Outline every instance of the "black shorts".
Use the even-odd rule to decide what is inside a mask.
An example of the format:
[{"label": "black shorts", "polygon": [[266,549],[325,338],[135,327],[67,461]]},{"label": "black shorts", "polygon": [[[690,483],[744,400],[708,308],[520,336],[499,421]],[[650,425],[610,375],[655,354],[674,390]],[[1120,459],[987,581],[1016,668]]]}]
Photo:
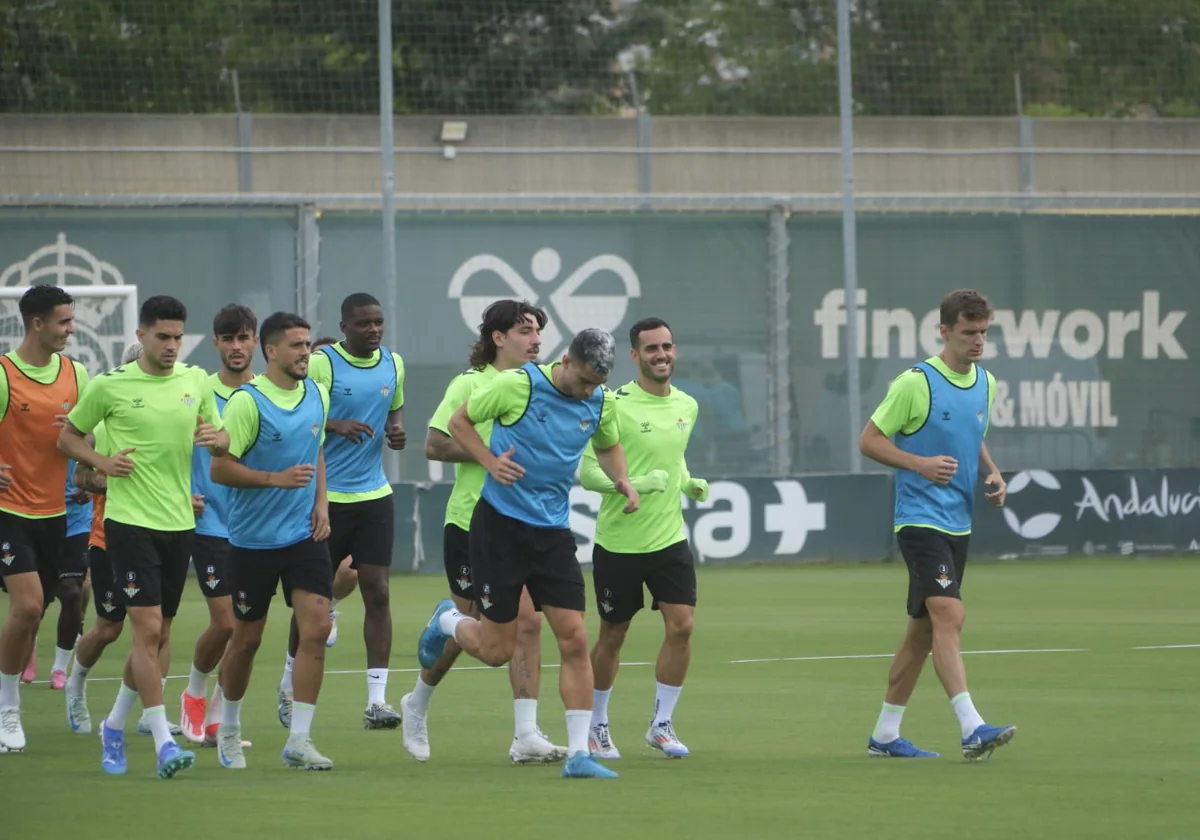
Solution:
[{"label": "black shorts", "polygon": [[348,556],[352,557],[352,569],[364,565],[390,566],[393,550],[395,515],[393,494],[381,498],[351,503],[329,502],[330,536],[328,542],[330,557],[335,569]]},{"label": "black shorts", "polygon": [[4,585],[4,577],[25,573],[36,573],[43,588],[44,606],[48,606],[55,600],[58,584],[59,565],[64,550],[66,515],[43,518],[28,518],[0,510],[0,590],[8,591]]},{"label": "black shorts", "polygon": [[693,556],[685,539],[655,552],[632,554],[613,553],[597,544],[593,550],[593,580],[600,617],[604,620],[613,623],[628,622],[644,605],[644,587],[649,589],[652,597],[652,609],[658,609],[660,603],[695,606],[697,598],[697,583]]},{"label": "black shorts", "polygon": [[176,531],[162,531],[105,519],[104,523],[106,536],[107,550],[115,578],[115,583],[126,607],[160,607],[163,617],[172,618],[176,615],[187,580],[194,530]]},{"label": "black shorts", "polygon": [[226,538],[198,534],[194,537],[192,551],[192,563],[201,592],[207,598],[230,596],[230,588],[228,578],[233,549]]},{"label": "black shorts", "polygon": [[292,592],[298,589],[331,599],[333,574],[327,542],[316,542],[310,537],[290,546],[271,549],[256,549],[233,547],[230,565],[230,590],[233,594],[234,617],[243,621],[257,621],[265,619],[279,583],[282,582],[286,605],[292,606]]},{"label": "black shorts", "polygon": [[123,622],[126,616],[126,608],[115,579],[114,573],[105,549],[97,546],[90,546],[88,552],[89,566],[92,584],[92,592],[97,617],[112,622]]},{"label": "black shorts", "polygon": [[58,576],[60,580],[67,579],[81,579],[86,576],[88,569],[88,543],[90,534],[85,532],[64,538],[63,551],[59,565]]},{"label": "black shorts", "polygon": [[474,509],[469,537],[470,565],[474,580],[474,599],[484,616],[495,623],[509,623],[518,616],[522,587],[527,588],[536,610],[549,606],[583,612],[587,606],[583,575],[576,556],[576,542],[571,529],[538,528],[498,512],[482,498]]},{"label": "black shorts", "polygon": [[474,600],[472,569],[470,561],[470,548],[469,533],[453,524],[448,524],[444,526],[443,541],[443,553],[445,570],[450,590],[453,595],[469,600]]},{"label": "black shorts", "polygon": [[928,527],[904,526],[896,534],[897,542],[909,572],[907,611],[913,618],[922,618],[928,614],[925,602],[928,597],[939,596],[961,599],[961,588],[967,557],[969,535],[951,535]]}]

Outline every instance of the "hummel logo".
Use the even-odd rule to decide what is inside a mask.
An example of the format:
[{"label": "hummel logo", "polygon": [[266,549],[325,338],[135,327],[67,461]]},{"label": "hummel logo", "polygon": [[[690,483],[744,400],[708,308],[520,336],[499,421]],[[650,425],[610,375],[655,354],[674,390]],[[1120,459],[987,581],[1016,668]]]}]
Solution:
[{"label": "hummel logo", "polygon": [[282,442],[282,436],[280,432],[277,431],[272,434],[272,442]]},{"label": "hummel logo", "polygon": [[942,414],[942,416],[944,421],[948,421],[951,419],[950,412],[946,411],[945,410]]},{"label": "hummel logo", "polygon": [[343,396],[352,396],[352,388],[347,386],[343,388]]},{"label": "hummel logo", "polygon": [[130,401],[133,408],[140,408],[144,407],[144,398],[134,398]]},{"label": "hummel logo", "polygon": [[642,433],[648,433],[652,431],[652,425],[648,422],[641,422],[640,427]]},{"label": "hummel logo", "polygon": [[24,412],[28,412],[31,410],[29,404],[25,403],[20,403],[20,411]]}]

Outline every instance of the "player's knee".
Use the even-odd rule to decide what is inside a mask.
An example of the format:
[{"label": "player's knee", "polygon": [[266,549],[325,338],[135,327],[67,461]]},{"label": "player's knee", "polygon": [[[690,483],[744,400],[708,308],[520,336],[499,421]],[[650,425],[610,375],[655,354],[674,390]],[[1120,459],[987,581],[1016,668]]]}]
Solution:
[{"label": "player's knee", "polygon": [[98,637],[100,642],[107,646],[115,641],[121,636],[124,626],[124,621],[118,621],[98,620],[95,624],[94,631]]},{"label": "player's knee", "polygon": [[518,644],[526,644],[537,643],[540,639],[543,619],[540,613],[535,611],[528,613],[521,612],[516,620],[517,628]]},{"label": "player's knee", "polygon": [[9,614],[12,621],[20,625],[31,627],[39,625],[44,611],[40,589],[32,594],[23,593],[16,595],[10,594]]},{"label": "player's knee", "polygon": [[78,610],[83,597],[83,587],[81,578],[64,578],[59,581],[57,596],[64,610],[69,609],[74,609]]},{"label": "player's knee", "polygon": [[560,656],[563,660],[585,658],[589,655],[586,629],[582,621],[577,624],[561,630],[556,635]]},{"label": "player's knee", "polygon": [[365,611],[370,612],[387,612],[390,608],[390,592],[388,583],[385,578],[382,582],[376,581],[366,586],[360,578],[360,585]]},{"label": "player's knee", "polygon": [[665,618],[665,631],[667,638],[671,641],[679,643],[685,643],[691,640],[694,627],[694,615],[688,611],[683,613],[669,616]]},{"label": "player's knee", "polygon": [[327,611],[322,611],[321,615],[304,622],[298,626],[300,644],[306,646],[319,646],[323,648],[332,630],[332,623]]},{"label": "player's knee", "polygon": [[946,597],[928,598],[926,603],[930,619],[933,634],[944,632],[960,632],[964,622],[965,614],[962,602],[958,599]]},{"label": "player's knee", "polygon": [[597,643],[600,647],[618,650],[623,646],[629,629],[631,625],[631,621],[617,622],[610,622],[602,620],[600,624],[600,629]]}]

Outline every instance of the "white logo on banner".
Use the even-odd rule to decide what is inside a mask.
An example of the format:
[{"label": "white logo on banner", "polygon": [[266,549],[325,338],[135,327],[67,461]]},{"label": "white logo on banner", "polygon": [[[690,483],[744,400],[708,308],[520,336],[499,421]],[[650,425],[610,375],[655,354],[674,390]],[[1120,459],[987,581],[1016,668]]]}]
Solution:
[{"label": "white logo on banner", "polygon": [[[1061,514],[1050,512],[1036,514],[1022,522],[1012,508],[1011,503],[1006,503],[1002,513],[1008,526],[1013,532],[1026,539],[1036,540],[1048,536],[1059,524],[1062,518]],[[1007,495],[1009,500],[1032,483],[1048,490],[1060,490],[1061,486],[1056,477],[1048,471],[1040,470],[1029,470],[1016,473],[1008,484]]]},{"label": "white logo on banner", "polygon": [[[99,258],[85,248],[68,242],[65,233],[60,232],[54,243],[37,248],[24,259],[16,261],[0,272],[0,286],[6,287],[45,284],[64,286],[125,286],[123,274],[115,265]],[[92,375],[118,366],[123,348],[137,325],[121,323],[122,297],[115,296],[77,297],[74,310],[76,331],[66,350],[67,354],[84,365]],[[20,319],[18,299],[0,297],[0,320]],[[179,357],[183,361],[204,338],[203,334],[184,335]],[[14,349],[20,341],[21,329],[0,336],[0,343],[9,345],[5,350]]]},{"label": "white logo on banner", "polygon": [[[464,288],[473,277],[483,274],[496,275],[507,285],[513,298],[526,300],[545,309],[549,319],[542,333],[541,360],[554,361],[577,331],[593,327],[611,332],[619,328],[627,314],[629,300],[640,297],[640,280],[628,261],[614,254],[600,254],[589,259],[573,272],[554,290],[546,295],[547,301],[506,261],[492,254],[478,254],[468,259],[457,268],[449,283],[448,298],[458,301],[464,324],[473,332],[477,330],[485,309],[503,295],[467,295]],[[530,273],[539,283],[548,284],[557,279],[562,269],[561,256],[557,250],[547,247],[537,251],[531,259]],[[615,274],[623,284],[624,294],[575,296],[575,292],[592,277],[606,271]]]},{"label": "white logo on banner", "polygon": [[[749,550],[754,536],[753,500],[747,488],[735,481],[715,481],[710,484],[709,498],[703,503],[682,498],[683,508],[691,506],[702,511],[689,530],[685,522],[684,534],[700,562],[710,559],[729,559],[741,556]],[[798,555],[803,549],[810,534],[826,530],[826,503],[810,501],[802,483],[795,480],[775,480],[780,502],[763,505],[763,531],[779,535],[773,556]],[[571,490],[570,529],[581,538],[576,557],[584,564],[591,562],[596,523],[594,516],[600,509],[600,494],[575,486]],[[592,516],[580,511],[584,507]]]}]

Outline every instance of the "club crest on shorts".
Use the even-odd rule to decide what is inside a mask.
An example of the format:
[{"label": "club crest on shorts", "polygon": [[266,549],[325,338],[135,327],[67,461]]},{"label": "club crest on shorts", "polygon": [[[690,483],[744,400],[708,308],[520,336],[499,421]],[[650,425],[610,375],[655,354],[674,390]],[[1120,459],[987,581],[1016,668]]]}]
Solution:
[{"label": "club crest on shorts", "polygon": [[605,588],[602,593],[602,598],[600,605],[606,614],[611,613],[614,608],[611,602],[612,592],[610,588]]},{"label": "club crest on shorts", "polygon": [[237,601],[236,606],[240,613],[244,615],[250,610],[250,606],[247,601],[246,592],[240,590],[237,594]]},{"label": "club crest on shorts", "polygon": [[209,565],[206,570],[206,578],[205,585],[211,590],[215,590],[220,581],[219,578],[215,577],[215,566]]},{"label": "club crest on shorts", "polygon": [[11,551],[11,544],[8,542],[4,542],[0,547],[0,561],[10,567],[15,560],[15,556]]},{"label": "club crest on shorts", "polygon": [[945,590],[950,586],[952,582],[948,575],[948,570],[944,564],[939,566],[939,575],[936,579],[936,583],[941,586]]},{"label": "club crest on shorts", "polygon": [[485,584],[482,589],[482,595],[480,599],[481,605],[484,610],[490,609],[493,604],[490,598],[490,585]]},{"label": "club crest on shorts", "polygon": [[126,572],[126,585],[122,590],[128,598],[132,599],[134,597],[140,592],[140,588],[137,586],[136,573],[132,571]]},{"label": "club crest on shorts", "polygon": [[460,567],[459,573],[460,575],[456,582],[462,591],[465,591],[471,588],[472,582],[470,579],[470,568],[465,565]]},{"label": "club crest on shorts", "polygon": [[106,591],[101,602],[101,608],[107,613],[112,613],[115,609],[113,591]]}]

